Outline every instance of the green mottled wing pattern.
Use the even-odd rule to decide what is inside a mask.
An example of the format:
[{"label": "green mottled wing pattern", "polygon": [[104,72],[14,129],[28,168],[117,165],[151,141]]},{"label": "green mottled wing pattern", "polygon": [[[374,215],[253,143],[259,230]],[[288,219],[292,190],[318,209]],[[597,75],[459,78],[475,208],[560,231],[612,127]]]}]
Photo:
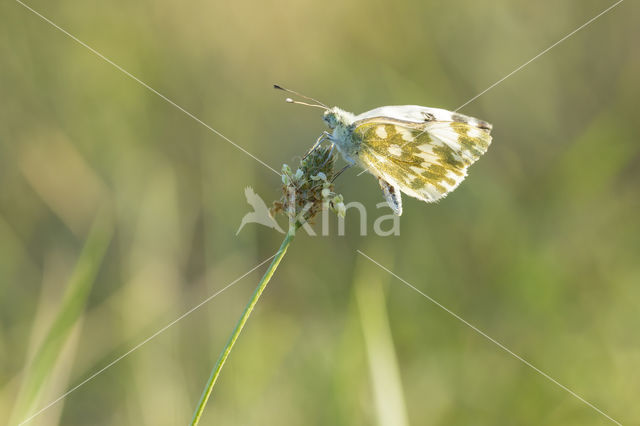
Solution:
[{"label": "green mottled wing pattern", "polygon": [[455,189],[466,177],[468,167],[486,152],[491,142],[490,125],[484,123],[480,126],[465,122],[442,122],[438,121],[422,123],[387,121],[381,117],[380,121],[370,120],[355,127],[354,131],[360,140],[359,158],[363,166],[371,173],[395,186],[408,195],[429,202],[437,201]]}]

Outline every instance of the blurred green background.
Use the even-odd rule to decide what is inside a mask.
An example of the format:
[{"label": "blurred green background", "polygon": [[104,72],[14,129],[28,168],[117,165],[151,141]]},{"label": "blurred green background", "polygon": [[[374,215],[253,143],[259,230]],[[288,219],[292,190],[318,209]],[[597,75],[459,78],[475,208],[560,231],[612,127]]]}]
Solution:
[{"label": "blurred green background", "polygon": [[[348,212],[346,236],[337,236],[335,216],[330,237],[298,236],[265,293],[224,370],[203,418],[204,425],[603,425],[612,423],[355,252],[363,251],[623,424],[640,424],[640,126],[638,116],[640,59],[637,3],[628,0],[460,111],[494,123],[493,144],[458,190],[435,206],[406,197],[399,237],[380,237],[371,233],[374,219],[389,211],[374,208],[383,199],[374,178],[349,169],[336,183],[346,201],[360,201],[369,208],[368,237],[360,235],[357,215]],[[14,424],[44,406],[273,254],[283,237],[273,230],[250,223],[236,236],[242,215],[250,211],[243,189],[250,185],[268,202],[280,196],[278,176],[14,1],[0,4],[0,421]],[[333,1],[76,2],[32,0],[29,5],[279,171],[282,163],[294,164],[324,128],[318,110],[288,105],[270,84],[279,83],[357,113],[382,105],[415,104],[454,109],[613,3],[602,1]],[[173,425],[188,423],[209,373],[263,270],[257,270],[33,419],[31,425]]]}]

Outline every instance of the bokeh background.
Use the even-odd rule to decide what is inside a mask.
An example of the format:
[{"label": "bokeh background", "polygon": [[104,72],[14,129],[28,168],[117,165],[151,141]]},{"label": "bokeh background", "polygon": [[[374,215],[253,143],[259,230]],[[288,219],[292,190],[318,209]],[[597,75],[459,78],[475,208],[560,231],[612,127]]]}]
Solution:
[{"label": "bokeh background", "polygon": [[[640,159],[638,97],[640,93],[639,6],[628,0],[460,111],[494,123],[494,143],[457,191],[435,206],[406,197],[399,237],[374,236],[373,221],[389,210],[374,208],[383,199],[374,178],[349,170],[336,183],[346,200],[368,205],[367,236],[360,236],[358,216],[349,211],[345,236],[337,236],[335,216],[330,237],[298,235],[238,343],[205,411],[204,425],[604,425],[613,423],[355,252],[363,251],[623,424],[640,424]],[[270,229],[249,224],[236,236],[241,217],[250,210],[243,191],[249,185],[268,202],[280,196],[280,177],[14,1],[0,4],[0,421],[15,424],[107,365],[275,252],[283,236]],[[382,105],[415,104],[454,109],[613,3],[605,1],[322,1],[199,1],[88,2],[31,0],[29,5],[277,170],[284,163],[294,164],[323,129],[319,110],[289,105],[270,86],[276,82],[357,113]],[[172,425],[188,423],[210,371],[264,268],[253,272],[32,420],[31,425]]]}]

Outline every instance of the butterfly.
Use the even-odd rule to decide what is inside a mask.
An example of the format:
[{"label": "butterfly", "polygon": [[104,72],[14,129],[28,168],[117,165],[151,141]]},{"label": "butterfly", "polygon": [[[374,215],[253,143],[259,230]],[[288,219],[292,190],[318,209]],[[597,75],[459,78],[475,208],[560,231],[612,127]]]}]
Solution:
[{"label": "butterfly", "polygon": [[454,190],[465,179],[469,167],[486,152],[491,142],[492,125],[482,120],[442,109],[414,105],[384,106],[356,115],[337,107],[330,108],[316,100],[279,86],[275,87],[316,102],[311,104],[286,98],[288,102],[324,108],[323,120],[332,132],[323,132],[312,149],[325,140],[331,141],[349,165],[357,165],[377,178],[385,199],[394,213],[398,216],[402,214],[402,204],[401,193],[428,202],[438,201]]}]

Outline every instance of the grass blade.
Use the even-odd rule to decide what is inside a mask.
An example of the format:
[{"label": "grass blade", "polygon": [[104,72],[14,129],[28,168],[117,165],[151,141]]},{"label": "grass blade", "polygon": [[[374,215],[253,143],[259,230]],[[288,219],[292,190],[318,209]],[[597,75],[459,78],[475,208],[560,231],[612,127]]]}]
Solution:
[{"label": "grass blade", "polygon": [[23,419],[25,415],[32,411],[42,390],[56,365],[59,355],[68,339],[71,330],[83,313],[87,299],[103,260],[104,256],[112,238],[113,226],[106,213],[102,212],[95,220],[93,224],[69,281],[62,302],[54,320],[28,367],[13,412],[13,420]]}]

